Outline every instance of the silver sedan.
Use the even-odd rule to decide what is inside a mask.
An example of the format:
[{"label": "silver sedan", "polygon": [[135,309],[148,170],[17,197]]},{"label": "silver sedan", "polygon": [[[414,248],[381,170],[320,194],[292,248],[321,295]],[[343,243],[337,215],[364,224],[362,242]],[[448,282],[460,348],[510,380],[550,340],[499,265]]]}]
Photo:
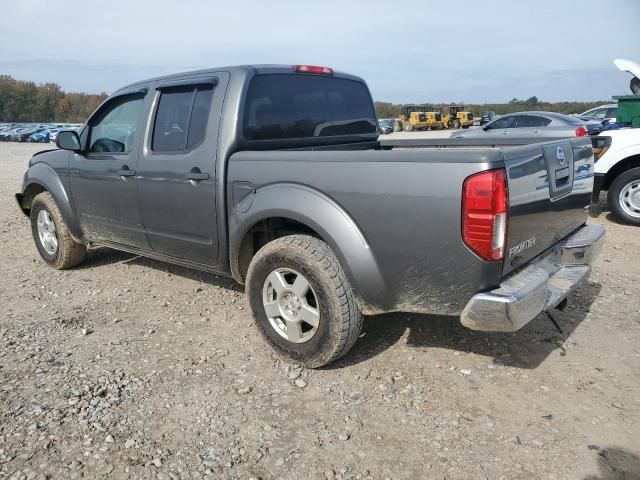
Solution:
[{"label": "silver sedan", "polygon": [[550,112],[534,111],[536,112],[520,112],[501,116],[489,123],[477,128],[471,128],[465,131],[457,131],[452,133],[451,138],[502,138],[506,137],[521,138],[539,137],[544,138],[564,138],[588,135],[587,122],[576,117]]}]

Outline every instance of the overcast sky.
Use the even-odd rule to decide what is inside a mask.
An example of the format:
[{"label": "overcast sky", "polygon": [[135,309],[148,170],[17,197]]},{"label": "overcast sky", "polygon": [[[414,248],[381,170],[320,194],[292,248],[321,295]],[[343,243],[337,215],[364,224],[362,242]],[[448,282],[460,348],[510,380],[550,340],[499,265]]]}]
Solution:
[{"label": "overcast sky", "polygon": [[495,0],[442,0],[361,1],[357,0],[287,1],[125,0],[94,1],[78,0],[19,0],[4,6],[0,21],[0,73],[38,82],[55,81],[68,91],[112,92],[124,84],[161,74],[212,66],[265,63],[303,63],[329,66],[365,77],[376,100],[396,102],[500,102],[534,95],[548,101],[609,99],[613,95],[628,93],[629,75],[618,71],[611,62],[616,58],[627,58],[640,63],[640,0],[537,0],[533,1]]}]

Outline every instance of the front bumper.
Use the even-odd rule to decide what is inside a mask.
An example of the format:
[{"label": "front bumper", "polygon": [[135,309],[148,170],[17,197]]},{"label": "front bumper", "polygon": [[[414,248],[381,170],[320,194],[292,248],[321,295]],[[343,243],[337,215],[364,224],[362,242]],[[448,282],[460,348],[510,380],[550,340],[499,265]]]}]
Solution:
[{"label": "front bumper", "polygon": [[472,330],[509,332],[518,330],[542,312],[550,311],[556,307],[590,275],[592,263],[600,251],[603,243],[605,230],[601,225],[589,225],[583,227],[567,238],[552,247],[534,260],[521,271],[508,278],[495,290],[474,295],[465,307],[461,315],[461,323]]}]

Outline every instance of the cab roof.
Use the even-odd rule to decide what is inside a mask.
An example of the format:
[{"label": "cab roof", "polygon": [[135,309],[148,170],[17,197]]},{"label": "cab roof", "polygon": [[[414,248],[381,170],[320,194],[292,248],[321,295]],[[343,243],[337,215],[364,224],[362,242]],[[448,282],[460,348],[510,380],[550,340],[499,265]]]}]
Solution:
[{"label": "cab roof", "polygon": [[[150,78],[129,84],[115,91],[114,94],[134,88],[143,86],[150,83],[154,83],[159,81],[174,80],[184,77],[188,77],[200,75],[210,75],[219,72],[228,72],[233,75],[235,73],[248,73],[252,72],[255,74],[283,74],[288,73],[292,74],[296,73],[294,70],[295,65],[277,64],[258,64],[254,65],[242,65],[218,67],[213,67],[202,69],[171,74]],[[362,78],[339,71],[332,70],[332,74],[326,76],[345,78],[365,83]],[[297,74],[306,75],[323,76],[318,74],[297,72]]]}]

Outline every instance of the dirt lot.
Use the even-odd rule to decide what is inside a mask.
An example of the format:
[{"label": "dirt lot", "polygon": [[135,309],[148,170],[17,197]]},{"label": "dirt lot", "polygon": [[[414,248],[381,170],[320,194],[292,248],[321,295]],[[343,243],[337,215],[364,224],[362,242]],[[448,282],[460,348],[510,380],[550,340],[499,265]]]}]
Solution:
[{"label": "dirt lot", "polygon": [[640,229],[616,224],[605,212],[597,221],[608,228],[608,239],[589,282],[570,298],[568,309],[556,314],[563,335],[542,315],[516,334],[485,334],[466,330],[453,318],[399,314],[367,318],[362,337],[348,356],[328,369],[308,371],[279,360],[262,341],[249,315],[242,289],[229,280],[105,249],[93,249],[82,267],[59,273],[39,260],[27,221],[17,209],[13,197],[30,156],[39,146],[0,143],[0,303],[0,478],[135,478],[450,479],[637,479],[640,469]]}]

